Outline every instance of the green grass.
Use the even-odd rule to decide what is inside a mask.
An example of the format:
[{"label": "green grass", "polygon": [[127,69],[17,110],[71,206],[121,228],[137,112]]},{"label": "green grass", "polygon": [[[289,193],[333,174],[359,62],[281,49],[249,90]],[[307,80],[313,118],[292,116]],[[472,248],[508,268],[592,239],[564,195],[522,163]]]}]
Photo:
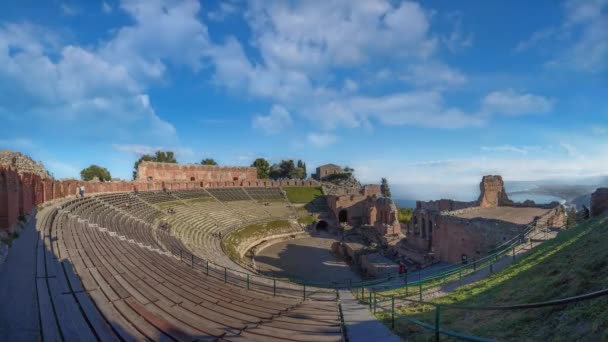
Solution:
[{"label": "green grass", "polygon": [[229,257],[235,260],[239,259],[238,247],[244,242],[253,240],[276,234],[279,234],[291,229],[291,226],[288,220],[277,220],[264,223],[249,225],[234,232],[227,236],[222,242],[225,250]]},{"label": "green grass", "polygon": [[288,198],[291,203],[299,204],[303,204],[308,203],[312,201],[318,197],[323,196],[322,191],[320,187],[283,187],[286,193]]},{"label": "green grass", "polygon": [[303,216],[298,218],[298,222],[306,226],[313,224],[315,221],[316,223],[316,219],[314,216],[306,215],[308,216]]},{"label": "green grass", "polygon": [[[547,242],[534,249],[530,254],[502,271],[471,285],[463,287],[446,296],[434,299],[433,302],[440,304],[481,305],[505,305],[545,301],[579,295],[608,287],[608,218],[600,218],[585,223],[562,233],[555,239]],[[580,340],[595,341],[608,340],[608,298],[599,298],[594,300],[557,307],[509,311],[465,311],[446,308],[441,311],[441,326],[458,332],[510,341],[533,340],[570,341]],[[432,340],[432,334],[427,330],[406,321],[403,317],[415,318],[428,323],[434,323],[434,307],[427,305],[411,305],[398,311],[395,331],[406,340]],[[385,313],[380,313],[376,316],[387,324],[390,316]]]}]

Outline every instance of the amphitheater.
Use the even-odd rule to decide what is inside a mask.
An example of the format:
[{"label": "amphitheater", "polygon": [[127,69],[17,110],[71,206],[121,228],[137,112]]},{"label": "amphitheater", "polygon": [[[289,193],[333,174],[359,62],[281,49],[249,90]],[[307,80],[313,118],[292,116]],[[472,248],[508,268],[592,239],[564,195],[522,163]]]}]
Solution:
[{"label": "amphitheater", "polygon": [[[484,257],[470,264],[455,264],[409,274],[390,274],[385,278],[351,280],[347,283],[323,282],[318,279],[308,282],[282,275],[275,277],[262,273],[227,250],[226,239],[248,227],[286,220],[290,224],[280,233],[283,243],[310,233],[315,224],[301,223],[303,207],[292,204],[287,195],[289,187],[313,187],[319,183],[302,181],[265,182],[238,180],[216,183],[188,182],[160,183],[154,182],[95,185],[76,181],[58,181],[16,172],[10,168],[0,168],[0,223],[9,227],[24,226],[7,262],[0,269],[0,286],[2,302],[0,332],[3,340],[86,341],[150,340],[257,341],[397,341],[407,333],[399,330],[399,324],[414,324],[439,334],[467,340],[488,340],[440,328],[438,312],[435,326],[408,318],[403,313],[411,304],[424,303],[458,288],[484,279],[533,253],[560,234],[559,230],[531,225]],[[82,197],[75,196],[75,189],[82,184],[94,190]],[[330,215],[330,207],[310,209]],[[349,219],[340,226],[349,229]]]}]

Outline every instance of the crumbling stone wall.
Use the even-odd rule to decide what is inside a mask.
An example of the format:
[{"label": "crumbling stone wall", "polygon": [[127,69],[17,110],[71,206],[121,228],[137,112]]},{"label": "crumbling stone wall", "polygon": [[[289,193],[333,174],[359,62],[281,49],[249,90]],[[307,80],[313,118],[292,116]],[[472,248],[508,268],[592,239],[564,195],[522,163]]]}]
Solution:
[{"label": "crumbling stone wall", "polygon": [[42,163],[36,162],[28,156],[21,153],[9,150],[0,150],[0,166],[9,167],[18,172],[19,173],[28,173],[35,174],[43,178],[50,178],[49,174]]},{"label": "crumbling stone wall", "polygon": [[358,193],[353,194],[335,195],[327,195],[327,205],[338,222],[342,211],[346,211],[347,215],[347,223],[352,226],[359,226],[361,225],[372,226],[382,235],[398,235],[401,231],[401,226],[398,220],[398,210],[394,202],[389,198],[379,197],[379,186],[371,185],[367,185],[359,189]]},{"label": "crumbling stone wall", "polygon": [[509,200],[504,188],[504,183],[501,176],[484,176],[480,184],[480,196],[477,202],[462,202],[442,199],[428,202],[418,201],[411,220],[405,227],[407,238],[405,245],[423,254],[430,253],[436,259],[449,262],[459,262],[462,255],[466,255],[470,258],[482,255],[493,248],[505,237],[510,240],[522,226],[511,222],[493,219],[479,218],[460,218],[454,214],[481,208],[491,208],[506,206],[519,208],[532,207],[547,209],[551,209],[536,221],[537,227],[562,227],[565,214],[563,207],[557,202],[543,205],[538,205],[532,201],[517,203]]},{"label": "crumbling stone wall", "polygon": [[343,173],[343,169],[339,166],[334,164],[326,164],[320,166],[316,168],[316,173],[312,175],[312,177],[318,180],[320,180],[329,175]]},{"label": "crumbling stone wall", "polygon": [[592,218],[603,214],[604,213],[608,212],[608,188],[598,188],[591,196],[591,206],[590,211]]},{"label": "crumbling stone wall", "polygon": [[480,196],[478,201],[481,208],[491,208],[499,206],[510,206],[513,202],[509,199],[504,187],[504,183],[502,177],[498,175],[487,175],[489,176],[484,176],[480,184]]},{"label": "crumbling stone wall", "polygon": [[138,181],[182,181],[215,182],[237,182],[257,180],[257,170],[253,167],[226,167],[207,165],[148,162],[140,162],[138,167],[137,178]]},{"label": "crumbling stone wall", "polygon": [[308,180],[287,180],[281,181],[259,180],[215,182],[189,182],[185,181],[165,182],[129,182],[125,181],[111,182],[87,182],[76,180],[56,180],[49,178],[42,178],[38,174],[20,173],[11,167],[0,166],[0,229],[12,229],[17,222],[19,216],[29,214],[34,207],[48,201],[76,195],[79,187],[84,185],[86,194],[115,192],[148,191],[157,191],[165,189],[172,190],[181,190],[201,188],[244,187],[272,187],[295,186],[319,186],[319,182]]},{"label": "crumbling stone wall", "polygon": [[427,201],[416,201],[416,210],[426,210],[431,211],[442,212],[460,210],[477,206],[478,203],[474,201],[470,202],[457,201],[453,200],[445,199],[439,199],[441,200]]}]

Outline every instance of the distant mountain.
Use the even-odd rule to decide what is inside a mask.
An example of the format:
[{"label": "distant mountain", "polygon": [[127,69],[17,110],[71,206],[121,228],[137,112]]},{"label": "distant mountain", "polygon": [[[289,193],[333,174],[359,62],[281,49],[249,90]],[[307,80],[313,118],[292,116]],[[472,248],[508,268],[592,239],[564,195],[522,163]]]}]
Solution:
[{"label": "distant mountain", "polygon": [[394,200],[398,208],[415,208],[416,206],[416,200],[398,199],[396,199]]}]

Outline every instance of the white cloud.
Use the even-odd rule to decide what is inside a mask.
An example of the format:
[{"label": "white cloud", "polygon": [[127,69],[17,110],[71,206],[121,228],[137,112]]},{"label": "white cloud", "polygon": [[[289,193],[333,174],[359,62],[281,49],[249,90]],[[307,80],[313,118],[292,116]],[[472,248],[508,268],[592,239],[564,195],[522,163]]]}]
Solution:
[{"label": "white cloud", "polygon": [[355,81],[349,78],[347,78],[344,82],[344,90],[347,92],[356,92],[359,88],[358,83]]},{"label": "white cloud", "polygon": [[97,136],[112,135],[118,139],[155,136],[170,140],[176,138],[176,130],[171,124],[160,118],[152,106],[147,90],[152,84],[163,79],[168,63],[186,66],[197,72],[202,66],[203,51],[208,42],[206,27],[198,21],[197,14],[201,6],[196,0],[172,1],[148,1],[126,0],[121,3],[121,8],[134,19],[134,23],[119,29],[106,41],[92,47],[84,47],[65,43],[49,30],[27,23],[6,23],[0,25],[0,94],[3,112],[22,112],[22,121],[28,117],[39,122],[55,123],[65,121],[77,127],[79,134]]},{"label": "white cloud", "polygon": [[507,89],[507,90],[491,92],[482,99],[482,111],[486,113],[491,113],[511,115],[517,115],[539,113],[545,113],[551,111],[553,107],[553,100],[549,99],[545,97],[528,93],[519,93],[511,89]]},{"label": "white cloud", "polygon": [[547,63],[548,66],[560,68],[564,67],[578,71],[592,73],[599,73],[608,70],[608,0],[569,0],[564,2],[563,8],[564,18],[560,26],[554,27],[547,27],[533,33],[530,38],[518,44],[515,50],[519,52],[545,44],[550,44],[556,52]]},{"label": "white cloud", "polygon": [[340,99],[323,104],[307,112],[309,119],[322,124],[324,128],[331,129],[338,127],[359,127],[369,125],[370,121],[376,121],[388,125],[403,125],[448,128],[457,128],[482,125],[485,119],[478,115],[466,113],[456,108],[445,108],[441,93],[436,91],[411,91],[375,97],[367,96],[354,96]]},{"label": "white cloud", "polygon": [[315,147],[321,148],[322,147],[326,147],[336,142],[338,138],[334,135],[327,133],[311,133],[307,135],[307,139],[308,143]]},{"label": "white cloud", "polygon": [[102,2],[102,11],[107,14],[111,13],[113,9],[112,8],[106,1]]},{"label": "white cloud", "polygon": [[520,155],[520,157],[477,157],[465,159],[439,160],[424,162],[410,162],[393,159],[389,160],[375,160],[371,158],[356,161],[353,165],[361,182],[378,182],[381,177],[387,177],[395,195],[401,198],[426,200],[444,198],[450,198],[464,200],[475,200],[479,193],[478,185],[483,175],[494,174],[501,174],[506,181],[522,181],[555,180],[567,181],[572,184],[578,178],[606,175],[606,167],[608,160],[607,154],[596,154],[591,158],[583,158],[571,156]]},{"label": "white cloud", "polygon": [[406,81],[418,86],[430,86],[439,89],[460,86],[467,82],[467,77],[461,72],[452,68],[445,64],[437,61],[412,64],[408,67],[405,74],[402,78]]},{"label": "white cloud", "polygon": [[528,154],[528,149],[524,147],[520,148],[512,145],[506,144],[507,145],[497,146],[482,146],[481,149],[482,151],[491,152],[512,152],[521,154],[525,155]]},{"label": "white cloud", "polygon": [[61,2],[60,7],[64,15],[69,16],[74,16],[78,14],[79,14],[80,10],[70,5],[63,3],[62,4]]},{"label": "white cloud", "polygon": [[254,116],[252,123],[253,128],[260,130],[266,134],[277,134],[290,127],[292,123],[292,120],[290,114],[287,109],[280,105],[273,105],[270,114],[266,115],[258,115]]},{"label": "white cloud", "polygon": [[592,126],[591,128],[591,132],[595,135],[605,135],[607,132],[608,134],[608,130],[606,127],[596,126]]},{"label": "white cloud", "polygon": [[577,148],[571,144],[569,143],[564,142],[560,142],[560,146],[567,151],[568,155],[572,157],[577,157],[581,155]]},{"label": "white cloud", "polygon": [[238,5],[232,2],[228,1],[221,2],[216,10],[208,11],[207,16],[210,20],[215,21],[223,21],[228,17],[238,12]]},{"label": "white cloud", "polygon": [[167,67],[166,63],[187,66],[196,71],[201,68],[205,49],[209,45],[207,29],[198,19],[198,13],[200,9],[200,2],[193,0],[174,1],[162,0],[139,1],[135,0],[127,0],[122,2],[120,7],[134,20],[134,24],[120,28],[113,38],[100,47],[99,54],[109,62],[125,66],[133,77],[141,81],[157,80],[165,74]]},{"label": "white cloud", "polygon": [[462,13],[458,12],[453,12],[446,15],[448,21],[452,23],[453,27],[449,34],[441,37],[441,41],[447,48],[450,52],[455,53],[471,47],[473,44],[473,34],[463,32],[462,25],[463,18],[462,17]]},{"label": "white cloud", "polygon": [[252,28],[255,44],[259,49],[267,65],[275,65],[303,70],[322,69],[332,65],[342,66],[362,63],[374,55],[389,53],[395,56],[426,56],[434,51],[435,41],[428,37],[429,25],[428,15],[419,4],[411,2],[403,2],[394,6],[391,2],[383,0],[371,1],[338,1],[316,2],[254,1],[250,7],[247,17]]}]

